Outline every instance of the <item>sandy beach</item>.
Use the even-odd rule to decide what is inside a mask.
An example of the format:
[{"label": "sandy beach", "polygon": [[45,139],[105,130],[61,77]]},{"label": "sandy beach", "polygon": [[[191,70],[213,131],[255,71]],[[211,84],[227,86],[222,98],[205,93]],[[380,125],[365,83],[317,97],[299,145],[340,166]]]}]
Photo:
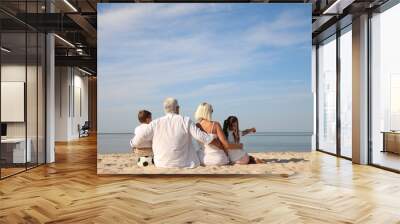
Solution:
[{"label": "sandy beach", "polygon": [[290,176],[300,172],[303,172],[309,169],[309,153],[305,152],[268,152],[266,153],[248,153],[261,159],[264,159],[265,163],[261,164],[238,165],[216,166],[201,166],[193,169],[185,168],[158,168],[154,166],[144,167],[140,167],[136,165],[137,157],[132,153],[99,154],[97,154],[97,173],[100,174],[202,174],[218,174],[222,175],[229,174],[264,174]]}]

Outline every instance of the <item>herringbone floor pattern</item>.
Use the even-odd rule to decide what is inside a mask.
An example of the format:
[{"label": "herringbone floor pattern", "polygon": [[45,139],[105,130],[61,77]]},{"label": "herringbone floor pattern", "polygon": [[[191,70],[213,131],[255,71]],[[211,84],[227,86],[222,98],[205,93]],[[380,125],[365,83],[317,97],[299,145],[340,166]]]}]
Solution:
[{"label": "herringbone floor pattern", "polygon": [[400,175],[366,166],[352,165],[349,161],[316,152],[312,156],[312,168],[310,172],[289,177],[269,176],[109,176],[96,176],[96,139],[92,137],[67,144],[58,144],[55,164],[40,167],[7,179],[0,181],[0,223],[175,223],[326,223],[400,223]]}]

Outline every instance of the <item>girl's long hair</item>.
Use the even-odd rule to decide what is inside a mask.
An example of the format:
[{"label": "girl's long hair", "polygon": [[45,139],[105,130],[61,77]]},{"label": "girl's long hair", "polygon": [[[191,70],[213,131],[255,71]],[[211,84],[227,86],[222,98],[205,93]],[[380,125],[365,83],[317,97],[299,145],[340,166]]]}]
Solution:
[{"label": "girl's long hair", "polygon": [[227,138],[228,138],[228,134],[229,128],[231,128],[233,123],[235,122],[237,123],[237,127],[235,132],[233,132],[233,135],[235,143],[240,143],[240,139],[239,126],[238,118],[234,116],[229,116],[224,122],[223,127],[223,131],[226,137]]}]

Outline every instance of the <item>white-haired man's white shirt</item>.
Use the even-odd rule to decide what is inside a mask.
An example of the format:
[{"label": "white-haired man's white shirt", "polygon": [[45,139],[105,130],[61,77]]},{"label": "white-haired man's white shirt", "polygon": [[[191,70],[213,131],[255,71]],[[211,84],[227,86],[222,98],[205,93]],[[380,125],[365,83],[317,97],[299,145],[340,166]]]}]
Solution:
[{"label": "white-haired man's white shirt", "polygon": [[211,143],[215,136],[206,133],[200,130],[188,117],[184,117],[177,114],[169,113],[163,117],[154,120],[131,140],[131,146],[141,145],[143,142],[152,139],[153,145],[152,144],[155,166],[168,168],[175,167],[186,167],[193,168],[199,166],[200,162],[197,154],[192,142],[192,137],[197,140],[205,144]]}]

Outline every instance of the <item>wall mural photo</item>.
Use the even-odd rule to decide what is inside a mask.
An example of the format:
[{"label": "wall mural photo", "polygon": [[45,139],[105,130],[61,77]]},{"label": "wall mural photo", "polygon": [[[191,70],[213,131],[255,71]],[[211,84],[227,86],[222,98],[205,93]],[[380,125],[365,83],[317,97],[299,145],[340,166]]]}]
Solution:
[{"label": "wall mural photo", "polygon": [[130,4],[103,3],[98,5],[98,161],[97,168],[98,174],[271,174],[290,175],[308,166],[308,154],[311,150],[313,126],[313,96],[311,90],[311,4]]}]

